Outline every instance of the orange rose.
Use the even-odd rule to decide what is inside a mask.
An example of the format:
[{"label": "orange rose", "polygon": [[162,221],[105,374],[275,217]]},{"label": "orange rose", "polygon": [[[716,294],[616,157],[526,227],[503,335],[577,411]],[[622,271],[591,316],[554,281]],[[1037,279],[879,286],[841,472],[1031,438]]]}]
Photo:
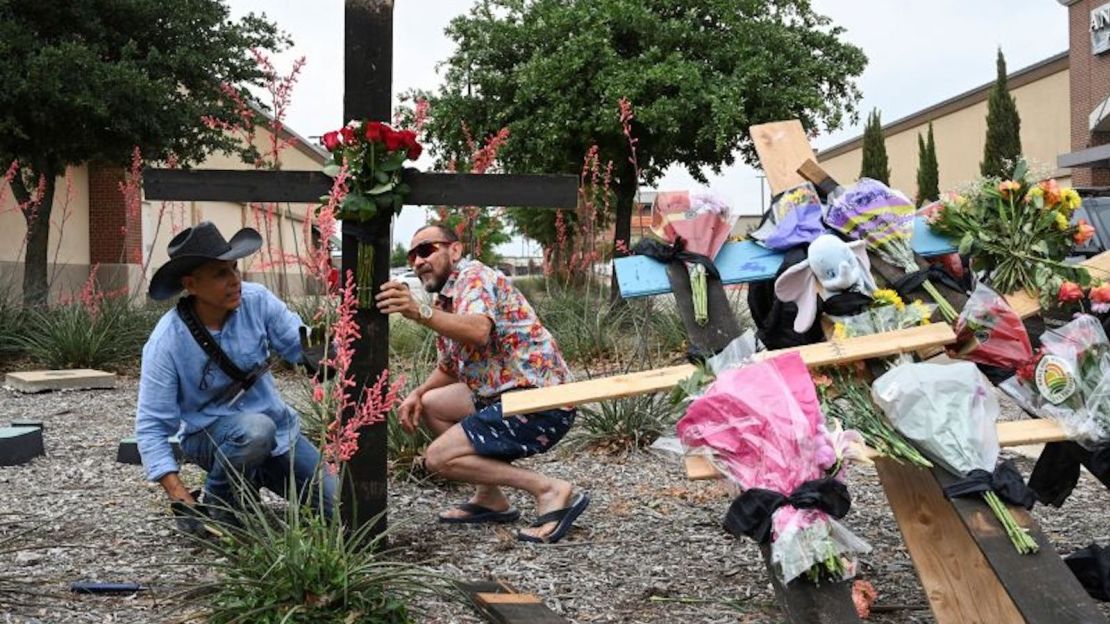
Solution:
[{"label": "orange rose", "polygon": [[1044,200],[1046,206],[1054,206],[1060,202],[1062,197],[1060,189],[1056,180],[1054,179],[1050,179],[1040,183],[1038,186],[1044,191]]},{"label": "orange rose", "polygon": [[1110,282],[1105,282],[1093,288],[1089,291],[1089,298],[1094,303],[1110,303]]},{"label": "orange rose", "polygon": [[998,183],[998,190],[1003,198],[1009,198],[1011,194],[1019,190],[1021,187],[1020,183],[1012,180],[1009,180]]},{"label": "orange rose", "polygon": [[1062,303],[1067,303],[1080,301],[1085,297],[1081,287],[1076,283],[1068,281],[1064,281],[1061,285],[1058,292],[1058,301]]},{"label": "orange rose", "polygon": [[1089,241],[1095,234],[1095,229],[1086,220],[1081,218],[1076,227],[1076,231],[1073,236],[1074,242],[1079,245],[1082,245]]}]

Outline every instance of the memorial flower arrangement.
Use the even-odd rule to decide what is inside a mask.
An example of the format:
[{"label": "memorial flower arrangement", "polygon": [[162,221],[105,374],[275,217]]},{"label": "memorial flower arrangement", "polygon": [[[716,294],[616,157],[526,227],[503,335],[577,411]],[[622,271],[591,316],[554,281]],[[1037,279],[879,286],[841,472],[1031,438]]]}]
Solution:
[{"label": "memorial flower arrangement", "polygon": [[[322,172],[335,179],[331,196],[321,198],[321,202],[335,203],[335,218],[366,223],[384,211],[391,215],[399,213],[410,188],[402,179],[403,164],[407,160],[415,160],[423,151],[413,130],[397,130],[382,121],[350,121],[344,128],[325,133],[321,140],[330,154]],[[356,275],[359,308],[369,308],[372,302],[373,246],[369,240],[359,240]]]},{"label": "memorial flower arrangement", "polygon": [[1017,469],[1009,462],[997,463],[1000,450],[995,422],[999,413],[999,405],[992,387],[971,362],[959,362],[951,364],[911,363],[898,366],[877,379],[872,386],[872,397],[895,428],[935,463],[960,479],[944,489],[948,497],[980,495],[988,505],[1021,555],[1038,551],[1037,543],[1016,521],[1002,500],[1031,509],[1035,501],[1034,495],[1023,482]]},{"label": "memorial flower arrangement", "polygon": [[923,467],[932,467],[932,463],[925,457],[902,435],[895,430],[883,414],[871,400],[870,387],[849,369],[838,367],[830,370],[827,375],[815,377],[821,408],[827,419],[838,421],[851,430],[858,431],[866,445],[885,457]]},{"label": "memorial flower arrangement", "polygon": [[1091,313],[1100,315],[1110,312],[1110,283],[1099,281],[1092,283],[1090,288],[1086,289],[1078,283],[1062,280],[1055,290],[1055,302],[1066,310],[1070,308],[1074,311]]},{"label": "memorial flower arrangement", "polygon": [[423,151],[413,130],[397,130],[382,121],[350,121],[344,128],[325,133],[322,138],[323,145],[331,154],[324,166],[324,173],[334,178],[346,162],[348,170],[348,191],[340,206],[338,218],[366,221],[375,217],[379,210],[388,210],[395,214],[402,208],[405,196],[410,190],[401,178],[404,161],[417,159]]},{"label": "memorial flower arrangement", "polygon": [[840,340],[851,337],[875,334],[929,324],[935,306],[916,299],[907,305],[896,291],[889,289],[879,289],[872,293],[873,304],[858,314],[847,316],[828,316],[833,323],[833,339]]},{"label": "memorial flower arrangement", "polygon": [[955,325],[957,340],[955,347],[948,352],[954,357],[1007,370],[1013,370],[1028,361],[1033,354],[1027,331],[1020,316],[1011,308],[1004,298],[984,284],[979,283],[968,299]]},{"label": "memorial flower arrangement", "polygon": [[784,583],[798,577],[844,579],[855,575],[857,553],[869,552],[870,547],[834,519],[843,517],[850,508],[850,496],[842,480],[847,460],[862,457],[859,434],[843,431],[837,426],[830,432],[821,413],[813,381],[800,355],[795,352],[720,372],[705,394],[691,402],[677,426],[678,436],[687,447],[708,447],[728,478],[744,491],[731,504],[724,526],[734,534],[749,536],[761,543],[770,542],[772,565]]},{"label": "memorial flower arrangement", "polygon": [[1045,332],[1041,338],[1041,348],[1027,361],[1018,367],[1016,375],[1002,384],[1003,390],[1044,418],[1056,421],[1071,439],[1088,448],[1110,441],[1110,344],[1100,322],[1090,315],[1080,315],[1060,329]]},{"label": "memorial flower arrangement", "polygon": [[[658,192],[652,207],[652,233],[667,245],[671,256],[684,261],[689,273],[694,319],[701,326],[708,324],[707,280],[709,275],[718,276],[713,260],[727,240],[738,217],[723,199],[710,193],[691,193],[686,191]],[[646,248],[637,246],[636,253],[649,253]]]},{"label": "memorial flower arrangement", "polygon": [[1051,295],[1063,280],[1086,286],[1091,282],[1087,270],[1063,262],[1074,244],[1086,242],[1093,234],[1093,228],[1082,220],[1073,225],[1070,218],[1082,202],[1074,189],[1059,187],[1055,180],[1033,182],[1028,179],[1028,166],[1020,160],[1011,180],[986,179],[966,196],[948,194],[925,211],[930,227],[937,232],[958,241],[960,254],[971,256],[972,268],[986,272],[986,281],[998,292],[1007,293],[1024,290],[1031,294],[1040,293],[1044,304],[1051,304]]},{"label": "memorial flower arrangement", "polygon": [[[919,271],[910,242],[913,234],[915,211],[914,204],[903,194],[876,180],[861,178],[856,184],[837,194],[830,195],[825,215],[825,221],[828,226],[851,238],[866,241],[868,248],[874,251],[887,262],[900,268],[908,274]],[[936,303],[946,319],[952,322],[956,317],[956,311],[928,279],[922,285]]]}]

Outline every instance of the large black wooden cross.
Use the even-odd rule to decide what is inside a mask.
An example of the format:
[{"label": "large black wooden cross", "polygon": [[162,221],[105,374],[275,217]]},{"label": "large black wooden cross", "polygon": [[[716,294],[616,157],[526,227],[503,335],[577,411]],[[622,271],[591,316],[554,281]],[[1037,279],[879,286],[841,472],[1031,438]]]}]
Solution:
[{"label": "large black wooden cross", "polygon": [[[345,76],[343,118],[389,121],[391,111],[392,29],[393,0],[345,0]],[[317,171],[195,171],[146,169],[143,181],[147,200],[316,203],[331,190],[332,179]],[[406,171],[403,178],[411,187],[406,204],[425,205],[554,207],[575,208],[577,199],[577,179],[571,175],[488,175],[425,173]],[[384,423],[364,429],[360,437],[359,451],[349,464],[349,477],[341,495],[343,515],[349,527],[361,527],[372,517],[382,514],[375,532],[384,531],[387,487],[387,428]],[[388,366],[388,318],[372,306],[356,313],[362,337],[356,343],[352,369],[357,385],[352,391],[355,397]],[[342,274],[356,270],[360,237],[370,237],[374,251],[372,288],[377,291],[388,276],[391,247],[391,212],[383,210],[375,220],[364,224],[344,221],[342,235]]]}]

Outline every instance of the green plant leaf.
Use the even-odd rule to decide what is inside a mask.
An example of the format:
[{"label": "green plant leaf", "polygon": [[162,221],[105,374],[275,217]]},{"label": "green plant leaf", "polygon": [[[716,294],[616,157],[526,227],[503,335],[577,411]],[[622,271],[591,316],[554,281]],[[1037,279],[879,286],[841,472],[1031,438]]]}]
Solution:
[{"label": "green plant leaf", "polygon": [[323,173],[328,176],[333,178],[337,176],[341,170],[341,167],[333,162],[334,163],[329,164],[325,164],[323,169]]},{"label": "green plant leaf", "polygon": [[376,207],[366,196],[356,193],[350,193],[345,196],[341,206],[341,216],[346,217],[351,217],[359,219],[368,219],[373,217],[376,212]]},{"label": "green plant leaf", "polygon": [[959,255],[969,255],[974,244],[974,237],[970,232],[965,234],[961,239],[958,248]]},{"label": "green plant leaf", "polygon": [[389,192],[393,190],[396,185],[395,181],[382,184],[378,184],[367,191],[367,194],[375,197]]}]

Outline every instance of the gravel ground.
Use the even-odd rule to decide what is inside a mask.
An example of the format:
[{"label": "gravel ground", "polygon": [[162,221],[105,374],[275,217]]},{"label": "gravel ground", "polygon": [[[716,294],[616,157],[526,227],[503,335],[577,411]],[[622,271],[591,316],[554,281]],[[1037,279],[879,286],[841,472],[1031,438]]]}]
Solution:
[{"label": "gravel ground", "polygon": [[[468,496],[467,490],[408,479],[391,483],[390,502],[393,542],[407,559],[422,561],[437,571],[465,580],[496,578],[541,596],[549,606],[576,622],[776,622],[778,613],[757,547],[732,539],[719,528],[731,495],[719,483],[686,481],[677,457],[653,451],[621,458],[557,451],[526,464],[590,490],[593,501],[573,532],[560,544],[547,546],[518,543],[508,527],[449,527],[435,524],[434,513]],[[0,539],[25,529],[21,542],[36,549],[0,556],[0,577],[18,577],[43,594],[15,601],[0,592],[0,622],[161,622],[178,620],[193,607],[174,593],[212,577],[205,567],[209,555],[173,533],[159,487],[143,482],[141,468],[114,463],[117,442],[131,433],[136,387],[135,379],[122,379],[117,390],[24,395],[0,389],[0,425],[16,417],[44,420],[47,456],[20,467],[0,468]],[[875,622],[932,622],[932,618],[874,471],[860,467],[850,483],[855,501],[845,524],[874,547],[873,553],[862,560],[862,575],[879,590],[878,604],[893,608],[873,616]],[[1110,542],[1105,516],[1109,493],[1085,473],[1077,491],[1062,510],[1038,507],[1034,513],[1060,552],[1068,553],[1093,541]],[[154,589],[132,597],[76,596],[65,591],[70,580],[140,582]],[[421,622],[481,622],[468,606],[445,599],[424,598],[415,605]],[[531,502],[514,494],[513,503],[531,518]],[[185,481],[199,485],[202,476],[194,467],[185,468]],[[1033,462],[1019,456],[1019,465],[1027,475]]]}]

